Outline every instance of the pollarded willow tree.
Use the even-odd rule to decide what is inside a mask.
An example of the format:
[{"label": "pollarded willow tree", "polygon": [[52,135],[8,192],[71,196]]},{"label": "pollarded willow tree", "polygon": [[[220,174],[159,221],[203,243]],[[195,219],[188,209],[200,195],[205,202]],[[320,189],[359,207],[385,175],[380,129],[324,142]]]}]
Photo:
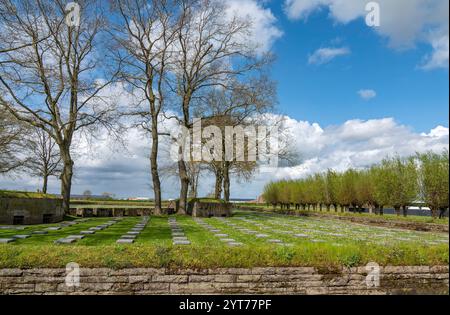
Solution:
[{"label": "pollarded willow tree", "polygon": [[418,177],[416,163],[414,157],[406,158],[395,157],[383,160],[382,165],[386,170],[386,176],[383,180],[383,183],[389,191],[389,205],[394,207],[396,214],[399,215],[402,208],[404,216],[407,216],[407,207],[419,197],[418,192]]},{"label": "pollarded willow tree", "polygon": [[80,1],[74,11],[66,12],[66,2],[61,0],[0,0],[0,31],[7,42],[3,47],[15,47],[15,49],[1,53],[0,74],[0,105],[17,119],[42,130],[51,136],[57,144],[63,163],[61,178],[61,192],[63,199],[63,210],[69,212],[74,163],[71,150],[75,135],[81,131],[92,132],[99,124],[111,130],[114,106],[101,95],[102,91],[113,82],[118,71],[108,71],[102,61],[106,61],[108,39],[104,36],[107,23],[101,11],[101,1],[91,0]]},{"label": "pollarded willow tree", "polygon": [[399,216],[401,209],[406,217],[408,207],[421,197],[431,209],[433,217],[437,217],[438,210],[441,219],[449,207],[448,194],[449,189],[448,174],[449,156],[447,150],[441,154],[430,152],[406,158],[397,157],[384,159],[381,163],[374,165],[367,169],[358,170],[352,169],[339,173],[329,170],[325,173],[311,175],[303,179],[287,181],[272,182],[265,186],[263,197],[272,205],[281,204],[282,208],[288,207],[292,204],[296,204],[296,209],[314,208],[324,204],[329,212],[331,204],[337,210],[339,206],[344,211],[351,207],[362,210],[367,207],[382,215],[384,208],[388,206],[393,207]]},{"label": "pollarded willow tree", "polygon": [[341,207],[341,211],[344,212],[353,206],[356,206],[358,202],[356,196],[356,180],[359,174],[354,169],[350,169],[345,172],[339,175],[339,181],[337,193],[337,198],[338,202]]},{"label": "pollarded willow tree", "polygon": [[439,218],[442,218],[449,206],[449,154],[447,150],[441,153],[441,154],[430,152],[422,154],[416,154],[420,164],[419,168],[420,188],[421,194],[424,200],[431,210],[433,218],[436,218],[438,209],[440,211]]}]

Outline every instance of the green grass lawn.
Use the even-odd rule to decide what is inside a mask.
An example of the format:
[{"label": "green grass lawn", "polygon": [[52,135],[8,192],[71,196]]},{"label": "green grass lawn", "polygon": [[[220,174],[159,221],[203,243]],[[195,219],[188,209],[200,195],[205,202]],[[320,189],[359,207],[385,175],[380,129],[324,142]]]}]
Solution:
[{"label": "green grass lawn", "polygon": [[[447,217],[440,219],[434,219],[430,216],[421,216],[409,215],[405,218],[403,215],[399,216],[392,214],[384,214],[383,216],[367,213],[340,212],[340,209],[337,213],[333,210],[327,211],[323,207],[323,211],[315,210],[297,210],[296,212],[305,214],[312,213],[340,216],[351,217],[359,217],[374,218],[393,221],[411,222],[428,223],[447,225],[449,224],[449,218]],[[273,208],[273,206],[269,206],[262,204],[243,203],[238,206],[253,208],[259,211],[264,210],[262,211],[278,212],[282,210],[279,208]],[[292,212],[294,210],[291,208]]]},{"label": "green grass lawn", "polygon": [[[321,268],[339,268],[343,266],[360,266],[372,261],[382,265],[425,265],[448,264],[449,257],[448,234],[403,230],[363,225],[314,217],[297,217],[241,211],[235,211],[233,218],[204,218],[200,220],[243,245],[235,247],[229,245],[191,217],[183,216],[174,216],[179,226],[183,230],[191,245],[174,246],[167,216],[152,216],[146,227],[136,239],[134,244],[115,244],[119,238],[143,219],[139,217],[127,217],[106,229],[87,236],[73,244],[55,246],[54,241],[96,226],[111,220],[111,218],[91,218],[87,221],[42,235],[36,235],[7,244],[0,244],[0,268],[63,267],[70,262],[77,262],[83,267],[109,267],[113,268],[134,267],[159,267],[182,268],[288,266],[313,266]],[[26,234],[59,224],[28,226],[23,230],[0,230],[0,238],[7,238],[17,234]],[[283,244],[272,243],[268,240],[277,240]],[[266,234],[268,237],[257,237],[257,234]]]}]

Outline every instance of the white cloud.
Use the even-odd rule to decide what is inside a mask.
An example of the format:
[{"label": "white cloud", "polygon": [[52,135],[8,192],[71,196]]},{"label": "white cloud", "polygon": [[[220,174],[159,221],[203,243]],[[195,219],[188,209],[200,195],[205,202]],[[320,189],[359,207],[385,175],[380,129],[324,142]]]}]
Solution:
[{"label": "white cloud", "polygon": [[262,1],[252,0],[227,0],[227,4],[229,8],[229,12],[231,16],[237,16],[243,18],[247,18],[251,20],[252,24],[251,36],[253,41],[258,45],[258,51],[261,53],[269,51],[276,40],[283,36],[283,32],[277,25],[277,20],[270,9],[264,7]]},{"label": "white cloud", "polygon": [[[303,160],[299,166],[265,170],[264,176],[274,179],[291,178],[300,178],[316,172],[324,171],[330,168],[340,171],[346,170],[351,167],[362,168],[380,162],[384,157],[394,155],[407,156],[430,150],[437,152],[449,147],[449,131],[447,127],[439,126],[433,129],[428,133],[416,133],[406,126],[399,124],[391,118],[369,120],[350,120],[339,126],[331,126],[323,129],[314,124],[288,119],[288,126],[295,139],[294,145],[302,156]],[[267,176],[268,172],[272,176]]]},{"label": "white cloud", "polygon": [[361,89],[363,90],[359,90],[357,93],[362,99],[367,101],[376,97],[377,95],[376,91],[375,91],[371,89]]},{"label": "white cloud", "polygon": [[308,63],[310,64],[317,65],[321,65],[327,63],[340,56],[344,56],[350,54],[351,52],[349,48],[343,47],[341,48],[321,48],[317,50],[312,54],[309,56]]},{"label": "white cloud", "polygon": [[432,40],[433,52],[430,56],[427,56],[424,64],[421,69],[427,70],[431,70],[439,68],[443,68],[448,67],[449,61],[449,35],[444,36]]},{"label": "white cloud", "polygon": [[[449,2],[445,0],[378,0],[381,9],[380,16],[381,23],[380,27],[374,28],[380,35],[389,39],[390,46],[396,49],[409,49],[414,47],[417,42],[425,42],[431,46],[432,52],[424,66],[425,69],[444,68],[448,68]],[[331,18],[337,22],[346,24],[359,18],[363,18],[366,16],[365,5],[369,2],[366,0],[285,0],[284,8],[288,17],[293,20],[299,19],[304,21],[311,13],[325,8],[329,10]]]}]

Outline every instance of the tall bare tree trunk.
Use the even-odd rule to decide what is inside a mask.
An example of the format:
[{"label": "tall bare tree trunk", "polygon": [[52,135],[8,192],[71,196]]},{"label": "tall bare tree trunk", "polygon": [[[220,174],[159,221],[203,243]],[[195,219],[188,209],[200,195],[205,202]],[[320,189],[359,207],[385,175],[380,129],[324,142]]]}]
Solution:
[{"label": "tall bare tree trunk", "polygon": [[[187,198],[189,187],[189,178],[187,172],[186,165],[184,160],[180,159],[178,163],[179,170],[180,184],[180,191],[179,208],[178,213],[181,214],[187,214]],[[179,149],[182,150],[182,148]]]},{"label": "tall bare tree trunk", "polygon": [[159,175],[158,170],[158,156],[159,138],[157,126],[157,118],[154,118],[152,125],[152,144],[150,160],[153,186],[155,206],[155,211],[154,209],[156,215],[160,215],[162,213],[161,200],[161,184]]},{"label": "tall bare tree trunk", "polygon": [[223,176],[222,170],[216,170],[215,173],[216,178],[215,187],[215,199],[221,199],[222,194]]},{"label": "tall bare tree trunk", "polygon": [[43,180],[42,193],[45,194],[47,193],[48,181],[48,176],[47,174],[43,176]]},{"label": "tall bare tree trunk", "polygon": [[65,214],[69,214],[70,208],[70,201],[71,191],[73,172],[73,167],[74,163],[70,156],[70,154],[66,153],[62,153],[62,155],[64,163],[63,170],[61,176],[61,193],[63,200],[63,210]]},{"label": "tall bare tree trunk", "polygon": [[223,174],[223,178],[224,196],[224,200],[227,202],[231,201],[230,200],[230,178],[229,171],[230,163],[227,161],[224,162]]}]

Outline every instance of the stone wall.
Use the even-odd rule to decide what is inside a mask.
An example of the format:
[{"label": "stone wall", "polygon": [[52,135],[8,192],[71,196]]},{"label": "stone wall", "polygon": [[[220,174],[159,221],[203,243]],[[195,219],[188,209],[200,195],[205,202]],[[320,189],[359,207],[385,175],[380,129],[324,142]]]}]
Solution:
[{"label": "stone wall", "polygon": [[232,203],[220,202],[207,202],[195,201],[192,206],[192,210],[187,212],[192,214],[193,217],[230,217],[232,213],[231,211],[232,207]]},{"label": "stone wall", "polygon": [[328,294],[449,294],[449,266],[420,267],[382,267],[380,275],[380,286],[376,288],[369,288],[366,283],[367,272],[365,267],[344,269],[340,272],[321,272],[314,268],[307,267],[285,268],[254,268],[250,269],[238,268],[211,269],[199,270],[135,269],[80,269],[80,287],[68,287],[65,283],[66,269],[0,269],[0,294],[123,294],[127,295],[136,294],[307,294],[311,295]]},{"label": "stone wall", "polygon": [[64,216],[64,212],[62,208],[62,199],[30,198],[22,198],[0,197],[0,224],[13,225],[15,216],[17,221],[19,218],[23,217],[23,222],[19,224],[31,225],[32,224],[53,223],[62,221]]}]

